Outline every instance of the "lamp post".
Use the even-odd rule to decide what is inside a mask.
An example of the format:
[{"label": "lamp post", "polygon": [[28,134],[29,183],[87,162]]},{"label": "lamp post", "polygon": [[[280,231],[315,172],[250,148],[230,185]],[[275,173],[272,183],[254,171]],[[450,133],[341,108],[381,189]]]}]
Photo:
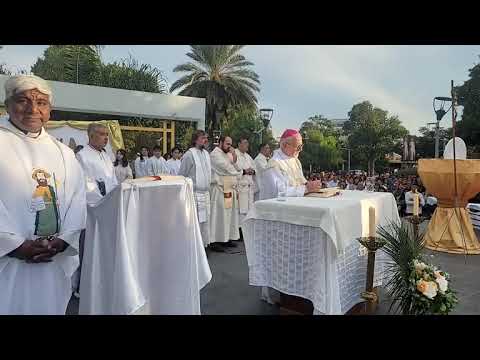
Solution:
[{"label": "lamp post", "polygon": [[351,149],[349,148],[339,148],[342,150],[347,150],[348,152],[348,172],[352,171],[351,170],[351,165],[350,167],[351,161]]},{"label": "lamp post", "polygon": [[259,131],[260,139],[261,144],[263,141],[263,131],[267,129],[273,116],[273,109],[265,108],[263,108],[259,110],[261,119],[263,124],[263,128]]},{"label": "lamp post", "polygon": [[[446,97],[435,97],[433,100],[433,108],[436,115],[435,139],[435,158],[439,158],[439,152],[440,122],[445,115],[451,108],[452,98]],[[450,101],[450,107],[445,111],[445,103]]]}]

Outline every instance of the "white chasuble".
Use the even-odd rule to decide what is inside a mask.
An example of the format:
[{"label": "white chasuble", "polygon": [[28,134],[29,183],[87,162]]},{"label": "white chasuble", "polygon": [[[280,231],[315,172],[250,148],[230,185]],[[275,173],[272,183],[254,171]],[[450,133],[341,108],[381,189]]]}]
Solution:
[{"label": "white chasuble", "polygon": [[303,174],[302,166],[298,158],[288,156],[279,149],[274,151],[274,153],[268,164],[268,168],[264,173],[262,181],[262,187],[264,191],[264,199],[268,199],[277,197],[280,186],[284,187],[287,196],[304,196],[306,180]]},{"label": "white chasuble", "polygon": [[230,240],[238,240],[240,236],[239,231],[238,192],[237,191],[238,181],[242,173],[236,163],[233,163],[230,156],[217,147],[210,153],[212,172],[211,201],[211,224],[210,228],[211,242],[226,242]]},{"label": "white chasuble", "polygon": [[[71,296],[71,276],[78,267],[78,241],[81,230],[85,228],[86,218],[86,201],[85,184],[83,172],[72,150],[49,135],[43,129],[37,137],[26,135],[12,125],[7,119],[0,120],[0,145],[3,153],[0,159],[0,264],[0,314],[64,314]],[[18,247],[26,240],[32,240],[49,235],[55,235],[69,244],[65,251],[53,257],[53,261],[46,263],[29,263],[7,255]]]}]

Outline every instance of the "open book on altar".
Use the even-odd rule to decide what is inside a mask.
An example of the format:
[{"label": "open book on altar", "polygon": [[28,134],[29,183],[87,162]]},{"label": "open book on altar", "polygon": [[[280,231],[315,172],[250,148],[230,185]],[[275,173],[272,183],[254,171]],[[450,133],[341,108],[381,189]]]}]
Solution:
[{"label": "open book on altar", "polygon": [[335,188],[325,188],[320,190],[316,192],[312,192],[305,195],[305,196],[309,197],[328,198],[336,196],[341,194],[341,192],[339,188],[337,187],[333,187]]},{"label": "open book on altar", "polygon": [[136,179],[129,179],[125,180],[125,183],[133,184],[137,184],[142,183],[153,181],[176,181],[186,179],[182,176],[162,175],[160,176],[149,176],[143,177]]}]

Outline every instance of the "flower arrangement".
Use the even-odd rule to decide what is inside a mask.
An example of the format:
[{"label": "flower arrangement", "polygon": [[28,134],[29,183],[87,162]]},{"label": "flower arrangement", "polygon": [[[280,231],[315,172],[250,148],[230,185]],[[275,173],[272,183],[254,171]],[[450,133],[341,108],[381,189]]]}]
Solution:
[{"label": "flower arrangement", "polygon": [[400,312],[405,315],[445,315],[451,312],[459,300],[450,286],[450,275],[425,261],[423,257],[424,242],[423,234],[413,232],[406,224],[391,223],[388,227],[380,227],[377,234],[387,242],[382,249],[388,256],[387,267],[387,282],[386,286],[388,293],[392,300],[390,311],[394,308],[396,313]]}]

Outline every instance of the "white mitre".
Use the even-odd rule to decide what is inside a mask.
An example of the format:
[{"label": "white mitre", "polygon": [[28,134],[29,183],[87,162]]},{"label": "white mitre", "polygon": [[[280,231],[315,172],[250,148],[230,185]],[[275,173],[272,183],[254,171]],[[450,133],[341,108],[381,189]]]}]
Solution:
[{"label": "white mitre", "polygon": [[5,83],[4,87],[5,91],[5,99],[8,99],[15,95],[15,94],[30,90],[36,89],[43,94],[48,95],[50,104],[53,104],[53,97],[51,89],[47,81],[37,76],[33,75],[16,75],[10,77]]},{"label": "white mitre", "polygon": [[[460,138],[459,137],[455,137],[455,145],[456,159],[465,160],[467,157],[467,151],[465,142]],[[447,144],[445,148],[443,158],[446,159],[453,159],[453,143],[454,139],[452,138]]]}]

